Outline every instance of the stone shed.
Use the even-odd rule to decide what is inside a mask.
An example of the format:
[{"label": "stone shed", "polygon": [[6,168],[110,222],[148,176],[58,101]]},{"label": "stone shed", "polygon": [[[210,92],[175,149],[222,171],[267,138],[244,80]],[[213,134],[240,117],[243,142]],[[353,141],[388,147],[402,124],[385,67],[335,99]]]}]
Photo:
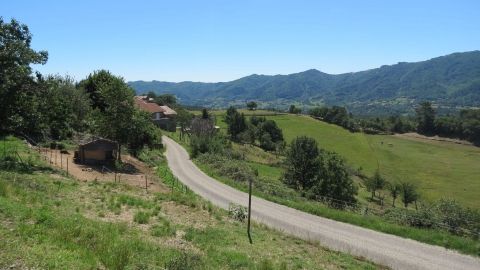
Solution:
[{"label": "stone shed", "polygon": [[85,164],[104,164],[112,162],[117,158],[118,146],[117,142],[106,139],[100,138],[101,139],[96,139],[78,146],[78,149],[75,153],[74,159],[76,163]]}]

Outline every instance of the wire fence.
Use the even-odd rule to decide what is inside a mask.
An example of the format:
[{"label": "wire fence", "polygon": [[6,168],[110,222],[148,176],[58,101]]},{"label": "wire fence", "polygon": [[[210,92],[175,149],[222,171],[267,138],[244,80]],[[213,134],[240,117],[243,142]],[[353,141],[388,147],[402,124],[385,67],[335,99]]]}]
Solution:
[{"label": "wire fence", "polygon": [[[463,220],[461,222],[466,225],[476,229],[471,229],[459,226],[454,226],[447,223],[430,218],[423,217],[416,215],[412,215],[412,213],[418,213],[418,211],[414,212],[411,210],[398,208],[386,207],[385,206],[372,203],[353,202],[325,196],[316,195],[313,199],[317,202],[333,208],[352,212],[366,216],[371,215],[379,217],[383,219],[390,219],[397,224],[401,221],[400,223],[423,224],[423,226],[413,226],[411,227],[426,228],[438,228],[458,234],[470,236],[474,238],[480,238],[480,224]],[[279,187],[275,184],[263,182],[261,185],[268,186],[271,191]],[[457,217],[445,216],[443,220],[454,219]],[[409,214],[406,212],[408,211],[412,212]]]}]

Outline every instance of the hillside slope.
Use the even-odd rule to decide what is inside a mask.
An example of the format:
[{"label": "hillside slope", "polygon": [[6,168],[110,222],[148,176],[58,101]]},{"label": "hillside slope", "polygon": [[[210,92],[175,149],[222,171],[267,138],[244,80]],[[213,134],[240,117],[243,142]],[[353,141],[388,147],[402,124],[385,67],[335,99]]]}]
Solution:
[{"label": "hillside slope", "polygon": [[258,100],[263,107],[284,107],[295,101],[310,107],[317,104],[336,105],[344,105],[354,112],[363,114],[376,113],[385,113],[386,109],[395,112],[411,112],[414,105],[423,100],[431,100],[449,110],[465,106],[478,106],[480,102],[480,50],[462,53],[456,53],[420,62],[410,63],[403,62],[393,65],[386,65],[379,68],[359,72],[334,75],[324,73],[314,69],[298,73],[286,75],[252,75],[228,82],[216,83],[184,82],[174,83],[155,81],[148,82],[142,81],[128,82],[139,94],[151,91],[158,93],[173,93],[185,104],[215,107],[225,107],[232,104],[243,104],[249,100]]}]

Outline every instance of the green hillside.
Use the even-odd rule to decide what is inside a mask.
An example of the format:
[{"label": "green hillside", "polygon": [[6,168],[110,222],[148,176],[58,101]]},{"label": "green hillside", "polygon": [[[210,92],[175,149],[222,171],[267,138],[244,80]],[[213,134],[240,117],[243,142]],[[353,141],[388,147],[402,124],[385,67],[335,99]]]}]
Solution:
[{"label": "green hillside", "polygon": [[464,106],[478,106],[480,102],[480,51],[456,53],[420,62],[410,63],[403,62],[392,65],[387,65],[374,69],[358,72],[335,75],[324,73],[314,69],[294,74],[269,76],[265,75],[252,75],[228,82],[216,83],[183,82],[175,83],[156,81],[147,82],[143,81],[128,82],[138,93],[144,93],[150,91],[175,94],[183,104],[222,108],[235,104],[244,106],[246,101],[255,100],[259,102],[261,107],[269,107],[284,108],[293,103],[303,104],[307,107],[320,104],[333,105],[343,105],[348,107],[350,111],[359,114],[380,114],[412,112],[414,105],[421,101],[429,100],[441,106],[445,110],[454,110]]},{"label": "green hillside", "polygon": [[377,161],[381,172],[390,180],[407,180],[418,183],[424,197],[431,200],[442,198],[453,198],[467,206],[480,208],[480,166],[480,148],[476,147],[443,142],[423,142],[386,135],[367,135],[360,133],[352,133],[338,126],[319,121],[306,116],[284,115],[268,117],[275,120],[282,129],[288,142],[297,136],[306,135],[315,138],[321,147],[337,152],[346,158],[350,165],[354,168],[362,167],[366,174],[371,175],[377,167]]},{"label": "green hillside", "polygon": [[[165,191],[156,193],[125,184],[111,181],[79,181],[67,176],[62,171],[50,167],[34,152],[28,150],[25,144],[9,136],[0,146],[0,269],[219,269],[375,269],[380,267],[353,256],[327,250],[316,243],[307,242],[255,224],[252,228],[254,245],[249,244],[246,234],[245,223],[234,219],[225,211],[215,207],[177,184],[175,190],[171,191],[164,185]],[[168,170],[164,160],[157,164],[165,183],[171,180],[171,174],[163,174]],[[24,163],[15,163],[15,158],[9,155],[12,149],[19,152]],[[7,158],[2,155],[5,145]]]}]

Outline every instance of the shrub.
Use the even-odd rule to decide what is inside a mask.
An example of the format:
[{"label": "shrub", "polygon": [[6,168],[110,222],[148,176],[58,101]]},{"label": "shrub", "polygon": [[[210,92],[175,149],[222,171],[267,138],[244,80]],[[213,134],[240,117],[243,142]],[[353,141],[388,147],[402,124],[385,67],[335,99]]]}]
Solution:
[{"label": "shrub", "polygon": [[138,211],[134,216],[134,222],[141,224],[147,224],[149,221],[150,217],[149,213],[141,211]]},{"label": "shrub", "polygon": [[231,203],[229,206],[228,212],[230,217],[240,222],[244,222],[247,217],[247,208],[240,205],[235,204]]},{"label": "shrub", "polygon": [[197,158],[202,163],[207,164],[217,173],[223,176],[225,176],[239,182],[245,182],[251,179],[255,179],[255,173],[251,167],[244,163],[238,160],[233,154],[229,156],[209,154],[203,154]]}]

